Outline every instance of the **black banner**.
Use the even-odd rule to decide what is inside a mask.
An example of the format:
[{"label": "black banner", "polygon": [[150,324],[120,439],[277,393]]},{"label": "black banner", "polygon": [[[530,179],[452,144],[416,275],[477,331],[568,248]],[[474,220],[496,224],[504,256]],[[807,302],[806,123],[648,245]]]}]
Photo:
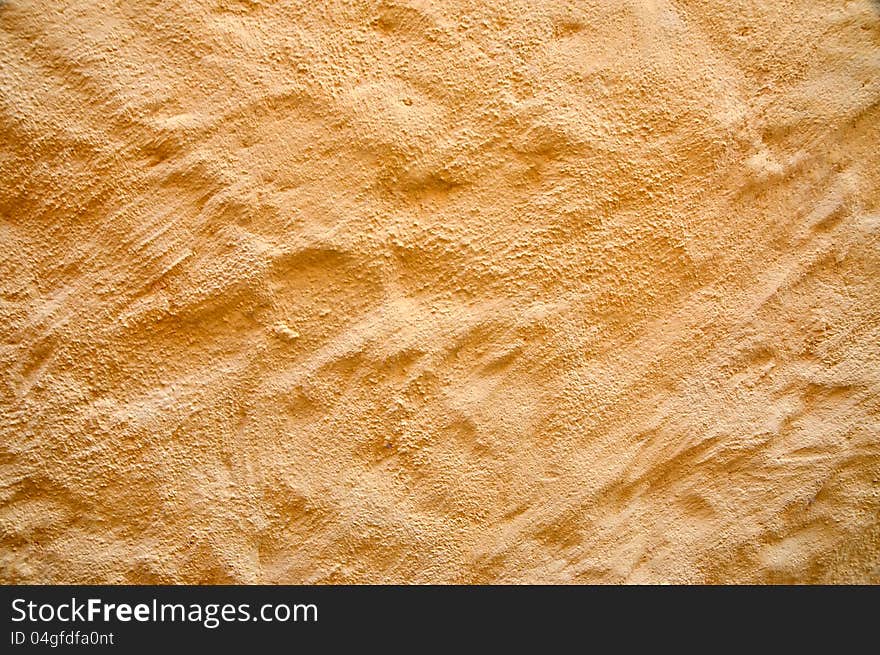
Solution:
[{"label": "black banner", "polygon": [[[230,649],[273,645],[292,652],[303,646],[342,646],[357,643],[397,650],[419,650],[425,646],[465,644],[475,636],[495,642],[562,644],[580,640],[586,651],[598,639],[612,639],[620,646],[646,639],[668,644],[707,630],[725,642],[763,633],[762,639],[796,627],[801,637],[812,629],[838,630],[836,639],[854,636],[860,629],[874,631],[878,594],[877,587],[828,588],[520,587],[403,587],[215,586],[207,587],[113,586],[9,586],[1,588],[5,631],[1,652],[27,652],[38,648],[79,652],[102,651],[138,652],[145,649],[196,647]],[[414,634],[420,642],[401,649]]]}]

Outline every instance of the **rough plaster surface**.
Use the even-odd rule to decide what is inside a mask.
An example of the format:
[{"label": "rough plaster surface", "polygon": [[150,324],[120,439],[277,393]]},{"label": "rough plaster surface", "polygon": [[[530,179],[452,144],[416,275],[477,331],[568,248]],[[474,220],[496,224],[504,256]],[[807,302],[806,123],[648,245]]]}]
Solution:
[{"label": "rough plaster surface", "polygon": [[8,0],[0,4],[0,418],[0,578],[4,582],[480,582],[880,582],[880,6],[869,1],[593,1],[326,2],[216,1],[35,2]]}]

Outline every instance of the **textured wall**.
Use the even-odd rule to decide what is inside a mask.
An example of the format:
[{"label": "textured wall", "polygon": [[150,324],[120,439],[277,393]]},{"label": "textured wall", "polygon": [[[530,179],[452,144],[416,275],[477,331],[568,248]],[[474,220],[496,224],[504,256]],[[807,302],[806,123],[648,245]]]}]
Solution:
[{"label": "textured wall", "polygon": [[868,0],[348,1],[5,1],[0,6],[0,581],[16,582],[880,582],[880,6]]}]

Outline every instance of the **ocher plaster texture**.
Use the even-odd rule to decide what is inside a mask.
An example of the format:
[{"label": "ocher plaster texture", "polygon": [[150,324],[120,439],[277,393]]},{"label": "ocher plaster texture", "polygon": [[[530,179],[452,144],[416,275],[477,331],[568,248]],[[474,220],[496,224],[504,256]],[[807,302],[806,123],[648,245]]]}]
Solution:
[{"label": "ocher plaster texture", "polygon": [[880,582],[880,6],[868,0],[395,1],[5,1],[0,8],[0,578],[4,583],[437,582]]}]

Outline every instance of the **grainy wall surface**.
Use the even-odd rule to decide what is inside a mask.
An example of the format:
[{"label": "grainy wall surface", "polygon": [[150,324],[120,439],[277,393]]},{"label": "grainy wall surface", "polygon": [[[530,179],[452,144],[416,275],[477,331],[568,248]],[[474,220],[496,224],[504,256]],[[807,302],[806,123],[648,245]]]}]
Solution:
[{"label": "grainy wall surface", "polygon": [[880,582],[880,5],[869,0],[396,1],[4,1],[0,12],[0,581],[17,582],[460,582]]}]

